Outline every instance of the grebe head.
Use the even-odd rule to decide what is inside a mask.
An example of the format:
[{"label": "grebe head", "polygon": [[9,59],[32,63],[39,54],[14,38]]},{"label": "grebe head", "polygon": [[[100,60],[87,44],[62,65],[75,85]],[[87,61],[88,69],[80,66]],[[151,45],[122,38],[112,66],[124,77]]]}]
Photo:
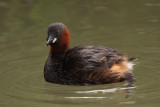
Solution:
[{"label": "grebe head", "polygon": [[46,46],[49,46],[50,44],[50,52],[63,53],[69,48],[70,40],[70,36],[69,32],[67,28],[64,24],[60,23],[52,23],[54,24],[50,24],[48,28],[48,33]]}]

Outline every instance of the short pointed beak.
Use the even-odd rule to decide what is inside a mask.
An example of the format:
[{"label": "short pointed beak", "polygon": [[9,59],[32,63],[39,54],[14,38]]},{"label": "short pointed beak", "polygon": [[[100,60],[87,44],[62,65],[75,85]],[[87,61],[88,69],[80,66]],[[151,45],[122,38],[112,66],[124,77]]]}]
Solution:
[{"label": "short pointed beak", "polygon": [[52,40],[48,39],[47,44],[46,42],[46,46],[49,46],[52,42]]},{"label": "short pointed beak", "polygon": [[46,46],[50,46],[48,45],[53,44],[57,41],[57,38],[51,39],[53,38],[49,38],[46,44]]}]

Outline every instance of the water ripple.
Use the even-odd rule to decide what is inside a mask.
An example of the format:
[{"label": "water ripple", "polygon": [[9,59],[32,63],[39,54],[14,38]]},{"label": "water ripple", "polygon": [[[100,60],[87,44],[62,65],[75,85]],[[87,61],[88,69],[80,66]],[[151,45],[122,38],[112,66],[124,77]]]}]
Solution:
[{"label": "water ripple", "polygon": [[134,89],[136,87],[128,87],[124,88],[114,88],[110,89],[98,90],[84,91],[78,91],[75,93],[100,93],[98,92],[107,93],[114,93],[119,90],[125,90],[130,89]]}]

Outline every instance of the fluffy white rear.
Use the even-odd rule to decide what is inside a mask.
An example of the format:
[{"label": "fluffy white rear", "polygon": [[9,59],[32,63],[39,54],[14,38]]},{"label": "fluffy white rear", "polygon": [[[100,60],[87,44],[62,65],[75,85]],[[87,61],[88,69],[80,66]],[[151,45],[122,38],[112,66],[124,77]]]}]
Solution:
[{"label": "fluffy white rear", "polygon": [[133,62],[129,62],[127,63],[127,67],[129,70],[133,70],[133,66],[135,65]]}]

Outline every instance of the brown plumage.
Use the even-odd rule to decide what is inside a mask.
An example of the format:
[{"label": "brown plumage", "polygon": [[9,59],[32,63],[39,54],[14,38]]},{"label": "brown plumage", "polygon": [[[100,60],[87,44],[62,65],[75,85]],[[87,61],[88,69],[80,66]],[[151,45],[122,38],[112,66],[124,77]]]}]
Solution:
[{"label": "brown plumage", "polygon": [[121,82],[126,80],[130,82],[131,83],[133,83],[134,78],[132,74],[132,65],[130,61],[134,60],[136,58],[131,58],[128,60],[125,54],[120,53],[113,49],[100,46],[77,46],[71,49],[69,49],[70,36],[69,32],[67,28],[64,24],[60,23],[54,23],[49,26],[48,31],[47,42],[47,46],[50,45],[50,50],[48,58],[45,64],[44,71],[44,77],[47,82],[48,82],[63,84],[83,85],[90,84],[105,84],[110,83]]}]

